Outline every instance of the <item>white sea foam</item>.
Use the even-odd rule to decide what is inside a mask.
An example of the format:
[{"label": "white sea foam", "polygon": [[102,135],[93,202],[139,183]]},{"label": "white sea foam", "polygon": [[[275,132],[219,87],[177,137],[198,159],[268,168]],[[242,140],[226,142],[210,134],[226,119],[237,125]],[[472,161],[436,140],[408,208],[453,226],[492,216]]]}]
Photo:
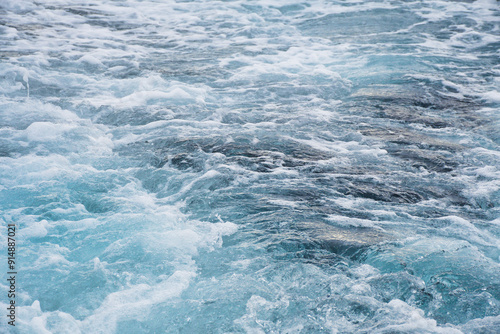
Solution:
[{"label": "white sea foam", "polygon": [[[19,269],[25,281],[19,285],[18,318],[20,330],[27,333],[208,332],[333,332],[389,332],[454,333],[496,329],[498,324],[495,280],[498,276],[498,211],[500,184],[498,138],[495,127],[498,122],[498,3],[491,1],[344,2],[277,0],[207,2],[139,1],[116,2],[51,0],[43,2],[6,0],[0,4],[2,14],[0,64],[0,195],[2,236],[8,223],[17,223]],[[309,221],[351,231],[382,229],[389,239],[369,247],[336,251],[295,227]]]}]

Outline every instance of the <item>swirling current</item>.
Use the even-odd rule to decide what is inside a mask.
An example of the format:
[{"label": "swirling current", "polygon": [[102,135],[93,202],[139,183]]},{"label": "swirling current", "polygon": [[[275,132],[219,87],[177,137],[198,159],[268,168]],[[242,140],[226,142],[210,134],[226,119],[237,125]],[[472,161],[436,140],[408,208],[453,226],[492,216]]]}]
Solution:
[{"label": "swirling current", "polygon": [[[500,3],[493,0],[464,1],[398,0],[229,0],[225,1],[95,0],[3,0],[0,4],[0,163],[1,263],[0,332],[12,333],[500,333]],[[8,225],[16,225],[16,325],[8,324]]]}]

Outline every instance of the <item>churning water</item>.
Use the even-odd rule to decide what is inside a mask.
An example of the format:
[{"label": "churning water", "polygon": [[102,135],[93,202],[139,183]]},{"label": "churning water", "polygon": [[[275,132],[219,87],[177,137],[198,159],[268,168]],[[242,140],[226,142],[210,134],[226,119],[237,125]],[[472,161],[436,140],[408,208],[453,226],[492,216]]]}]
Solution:
[{"label": "churning water", "polygon": [[[500,324],[500,3],[492,0],[468,1],[361,1],[291,0],[219,1],[3,0],[0,5],[0,196],[2,230],[1,332],[31,333],[499,333]],[[16,328],[7,325],[7,224],[17,224]]]}]

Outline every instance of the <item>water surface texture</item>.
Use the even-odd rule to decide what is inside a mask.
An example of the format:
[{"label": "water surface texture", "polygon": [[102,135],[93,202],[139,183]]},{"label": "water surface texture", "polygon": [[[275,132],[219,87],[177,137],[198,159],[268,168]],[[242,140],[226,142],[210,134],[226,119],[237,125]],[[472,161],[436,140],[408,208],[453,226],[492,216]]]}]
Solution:
[{"label": "water surface texture", "polygon": [[491,0],[469,1],[305,1],[283,0],[221,1],[2,0],[0,6],[0,190],[2,278],[7,271],[7,224],[17,224],[17,327],[6,325],[8,281],[0,282],[1,333],[37,333],[500,333],[500,3]]}]

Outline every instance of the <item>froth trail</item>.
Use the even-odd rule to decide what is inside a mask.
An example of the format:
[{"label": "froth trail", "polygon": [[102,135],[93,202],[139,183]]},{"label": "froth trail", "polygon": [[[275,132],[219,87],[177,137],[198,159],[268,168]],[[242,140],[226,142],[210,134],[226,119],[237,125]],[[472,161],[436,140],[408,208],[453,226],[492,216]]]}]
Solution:
[{"label": "froth trail", "polygon": [[[0,327],[3,332],[45,333],[494,333],[500,326],[500,61],[500,7],[496,1],[278,1],[83,1],[76,3],[64,0],[38,2],[4,0],[0,6],[0,204],[2,237],[9,235],[8,225],[16,225],[16,263],[15,328],[3,318]],[[2,280],[0,305],[7,315],[10,282]],[[7,275],[10,245],[0,242],[3,275]]]}]

